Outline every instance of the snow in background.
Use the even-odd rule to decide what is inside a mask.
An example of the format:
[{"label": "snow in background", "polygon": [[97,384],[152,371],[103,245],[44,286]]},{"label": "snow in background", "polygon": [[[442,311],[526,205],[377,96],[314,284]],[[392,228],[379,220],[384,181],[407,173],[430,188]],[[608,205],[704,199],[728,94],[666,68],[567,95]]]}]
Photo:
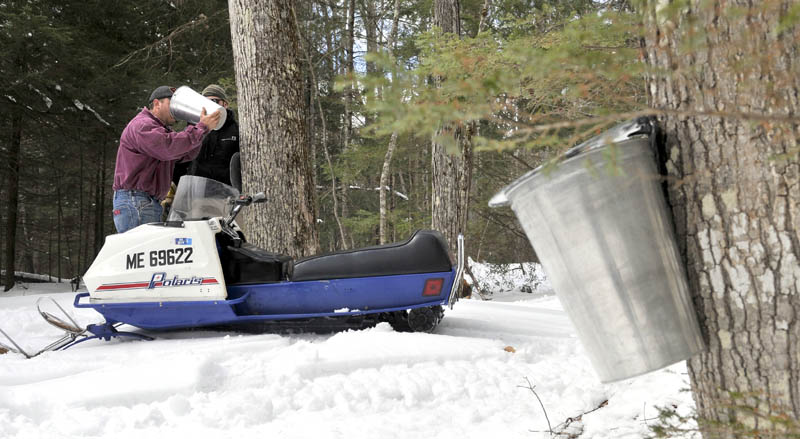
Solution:
[{"label": "snow in background", "polygon": [[[229,438],[233,437],[330,438],[550,438],[548,422],[560,437],[603,438],[646,438],[660,407],[674,407],[685,415],[693,409],[684,363],[622,382],[601,385],[558,301],[537,264],[498,266],[473,263],[472,269],[487,301],[478,296],[456,303],[433,334],[397,333],[386,323],[373,328],[320,335],[248,334],[200,330],[156,333],[157,340],[148,342],[126,340],[90,341],[61,352],[47,352],[30,360],[14,353],[0,355],[0,438]],[[83,325],[103,320],[91,309],[73,309],[69,283],[26,283],[0,297],[0,326],[28,351],[36,351],[62,335],[43,321],[36,311],[36,300],[52,296]]]},{"label": "snow in background", "polygon": [[480,292],[484,299],[492,299],[495,294],[502,296],[502,300],[510,301],[515,299],[526,300],[536,296],[554,295],[552,286],[546,276],[541,265],[537,263],[526,262],[510,264],[477,263],[468,257],[468,264],[475,279],[467,276],[467,280]]}]

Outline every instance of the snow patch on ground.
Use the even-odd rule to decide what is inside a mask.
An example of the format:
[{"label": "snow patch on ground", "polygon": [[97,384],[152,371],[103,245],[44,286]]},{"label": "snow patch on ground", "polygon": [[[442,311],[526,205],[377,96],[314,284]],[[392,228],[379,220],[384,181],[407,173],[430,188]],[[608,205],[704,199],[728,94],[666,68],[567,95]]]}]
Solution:
[{"label": "snow patch on ground", "polygon": [[[30,360],[13,353],[0,356],[0,438],[101,437],[130,438],[218,437],[345,438],[549,438],[548,426],[592,438],[639,438],[647,435],[658,406],[675,405],[685,414],[694,407],[689,393],[680,391],[689,386],[684,362],[631,380],[601,385],[539,265],[531,264],[502,272],[484,264],[475,264],[472,269],[490,290],[489,300],[472,299],[458,301],[433,334],[397,333],[386,323],[369,329],[321,335],[248,334],[199,330],[155,333],[156,341],[89,341],[62,352],[48,352]],[[0,325],[26,349],[34,351],[58,338],[61,332],[45,323],[36,312],[37,297],[52,296],[83,325],[102,321],[92,309],[72,309],[73,295],[66,284],[31,284],[0,297]],[[522,285],[537,286],[531,293],[522,292]],[[547,419],[536,397],[542,399]],[[565,420],[581,417],[565,426]]]}]

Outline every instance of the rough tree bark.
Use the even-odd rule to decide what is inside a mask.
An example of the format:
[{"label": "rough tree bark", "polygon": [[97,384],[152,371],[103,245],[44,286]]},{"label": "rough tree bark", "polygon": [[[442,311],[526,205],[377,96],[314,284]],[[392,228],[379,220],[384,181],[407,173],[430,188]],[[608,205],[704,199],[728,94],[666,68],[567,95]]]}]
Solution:
[{"label": "rough tree bark", "polygon": [[[703,433],[708,437],[737,437],[745,435],[730,428],[736,423],[766,431],[784,428],[766,418],[784,414],[799,427],[800,411],[800,167],[797,118],[800,83],[797,55],[800,32],[795,25],[779,32],[781,22],[794,2],[786,0],[708,2],[691,0],[677,10],[663,8],[668,2],[652,0],[645,2],[645,52],[654,72],[647,81],[652,106],[670,111],[661,120],[666,133],[666,165],[670,182],[669,198],[694,300],[709,349],[689,361],[689,371],[699,417],[717,430]],[[775,116],[772,122],[757,121],[749,115]]]},{"label": "rough tree bark", "polygon": [[[472,173],[473,151],[471,140],[473,129],[472,122],[459,125],[448,125],[441,128],[438,135],[453,135],[457,146],[457,153],[453,154],[448,153],[443,146],[433,141],[432,146],[432,207],[432,228],[443,233],[449,244],[451,252],[455,254],[458,234],[466,232],[467,219]],[[434,26],[440,27],[444,33],[461,34],[459,0],[434,0]]]},{"label": "rough tree bark", "polygon": [[317,252],[319,239],[314,217],[315,195],[309,144],[304,126],[305,122],[297,27],[292,12],[292,2],[287,0],[252,2],[245,0],[229,0],[230,20],[239,103],[243,185],[245,192],[265,191],[269,202],[248,208],[246,222],[250,241],[264,248],[296,257],[308,256]]}]

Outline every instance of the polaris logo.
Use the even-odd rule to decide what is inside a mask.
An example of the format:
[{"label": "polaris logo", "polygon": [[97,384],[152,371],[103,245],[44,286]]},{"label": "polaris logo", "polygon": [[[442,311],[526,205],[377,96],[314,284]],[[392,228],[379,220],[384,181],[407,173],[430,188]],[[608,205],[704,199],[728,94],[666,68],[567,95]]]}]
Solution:
[{"label": "polaris logo", "polygon": [[161,272],[159,273],[154,273],[148,286],[147,289],[153,289],[157,287],[169,287],[191,285],[203,285],[204,278],[193,276],[190,278],[180,278],[176,275],[171,279],[166,279],[167,277],[165,272]]}]

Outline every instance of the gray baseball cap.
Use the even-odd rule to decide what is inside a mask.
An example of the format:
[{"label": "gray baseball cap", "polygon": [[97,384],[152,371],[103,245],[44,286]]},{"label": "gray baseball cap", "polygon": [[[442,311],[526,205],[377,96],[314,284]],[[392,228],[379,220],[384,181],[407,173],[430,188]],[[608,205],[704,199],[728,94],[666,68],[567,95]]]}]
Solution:
[{"label": "gray baseball cap", "polygon": [[155,99],[171,98],[175,89],[174,87],[164,86],[159,86],[151,93],[150,98],[148,102],[152,102]]}]

